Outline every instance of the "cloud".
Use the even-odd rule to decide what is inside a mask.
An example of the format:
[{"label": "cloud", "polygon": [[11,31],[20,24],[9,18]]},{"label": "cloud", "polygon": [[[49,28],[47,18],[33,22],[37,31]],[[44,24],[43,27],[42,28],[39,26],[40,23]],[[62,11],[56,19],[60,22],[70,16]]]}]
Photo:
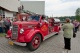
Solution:
[{"label": "cloud", "polygon": [[80,1],[80,0],[62,0],[60,1],[67,2],[78,1]]},{"label": "cloud", "polygon": [[20,0],[23,1],[45,1],[43,0]]},{"label": "cloud", "polygon": [[[46,6],[45,10],[46,8],[45,12],[46,10],[46,15],[52,16],[50,15],[54,14],[54,16],[69,16],[67,15],[71,16],[75,15],[75,12],[78,7],[80,7],[80,1],[73,1],[71,2],[62,2],[58,4],[47,6]],[[51,13],[50,14],[50,12],[51,12]]]},{"label": "cloud", "polygon": [[[76,7],[74,8],[76,8],[80,7],[80,2],[66,2],[68,3],[64,3],[56,5],[46,6],[46,10],[49,11],[51,10],[56,11],[64,10],[72,8]],[[77,4],[76,5],[76,3],[77,3]]]},{"label": "cloud", "polygon": [[25,0],[28,1],[45,1],[45,14],[49,16],[52,16],[53,13],[53,16],[74,16],[75,14],[76,9],[79,8],[80,8],[80,0]]}]

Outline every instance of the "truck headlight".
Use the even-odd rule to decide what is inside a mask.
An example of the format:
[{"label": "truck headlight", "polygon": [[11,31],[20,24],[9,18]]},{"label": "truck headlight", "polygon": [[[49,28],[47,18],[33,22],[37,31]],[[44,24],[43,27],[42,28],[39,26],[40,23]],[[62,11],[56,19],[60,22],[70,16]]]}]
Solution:
[{"label": "truck headlight", "polygon": [[21,30],[20,28],[20,30],[21,35],[24,31],[23,27]]}]

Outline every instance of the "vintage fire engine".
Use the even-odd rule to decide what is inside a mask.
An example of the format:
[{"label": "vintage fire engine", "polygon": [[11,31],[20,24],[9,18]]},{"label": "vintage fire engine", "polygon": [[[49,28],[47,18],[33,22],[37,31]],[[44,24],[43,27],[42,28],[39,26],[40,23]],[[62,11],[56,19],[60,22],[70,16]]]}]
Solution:
[{"label": "vintage fire engine", "polygon": [[[9,44],[14,45],[14,44],[22,46],[28,46],[29,50],[34,51],[35,50],[40,46],[41,42],[50,37],[54,35],[54,34],[58,34],[60,31],[60,23],[59,22],[55,22],[54,17],[53,19],[51,18],[50,18],[46,20],[50,23],[47,23],[43,21],[42,20],[42,16],[40,15],[33,15],[31,16],[32,15],[28,16],[28,18],[27,21],[17,21],[12,23],[13,26],[12,27],[7,33],[7,36],[5,37],[7,37],[9,41],[8,40]],[[24,16],[20,15],[23,17],[25,17],[26,16],[27,18],[27,15],[22,15]],[[52,22],[53,20],[54,22]]]}]

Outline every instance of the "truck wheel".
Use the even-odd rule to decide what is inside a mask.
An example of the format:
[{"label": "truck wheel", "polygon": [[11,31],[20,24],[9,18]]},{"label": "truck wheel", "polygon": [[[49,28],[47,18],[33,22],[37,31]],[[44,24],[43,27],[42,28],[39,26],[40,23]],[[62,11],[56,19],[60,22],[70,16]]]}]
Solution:
[{"label": "truck wheel", "polygon": [[28,48],[30,51],[34,51],[35,50],[40,46],[41,42],[41,38],[40,34],[36,34],[33,38],[31,42],[29,43],[28,44]]},{"label": "truck wheel", "polygon": [[60,34],[58,33],[54,34],[56,35]]}]

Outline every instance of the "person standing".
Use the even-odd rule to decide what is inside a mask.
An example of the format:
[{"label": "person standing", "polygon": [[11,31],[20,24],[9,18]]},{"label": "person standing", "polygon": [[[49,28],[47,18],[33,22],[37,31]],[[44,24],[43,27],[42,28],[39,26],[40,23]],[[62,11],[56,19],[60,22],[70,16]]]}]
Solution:
[{"label": "person standing", "polygon": [[11,21],[16,22],[17,20],[17,18],[13,18],[13,20]]},{"label": "person standing", "polygon": [[11,22],[10,17],[6,17],[8,18],[6,19],[9,23],[10,24],[9,27],[11,26]]},{"label": "person standing", "polygon": [[78,26],[77,27],[77,31],[79,31],[79,24],[80,26],[79,21],[77,21]]},{"label": "person standing", "polygon": [[64,49],[71,50],[71,38],[73,35],[73,29],[74,27],[72,23],[71,23],[69,18],[68,17],[65,21],[67,22],[63,25],[63,30],[64,42]]},{"label": "person standing", "polygon": [[73,22],[74,28],[74,32],[77,33],[78,28],[79,24],[80,23],[76,20],[74,21]]},{"label": "person standing", "polygon": [[50,23],[47,21],[45,16],[43,14],[41,20],[42,18],[42,22],[46,22],[48,24]]},{"label": "person standing", "polygon": [[2,16],[0,14],[0,33],[3,33],[3,25]]},{"label": "person standing", "polygon": [[4,26],[5,32],[6,34],[9,29],[10,25],[9,21],[5,18],[3,18],[4,23],[3,21],[3,23],[5,27]]}]

